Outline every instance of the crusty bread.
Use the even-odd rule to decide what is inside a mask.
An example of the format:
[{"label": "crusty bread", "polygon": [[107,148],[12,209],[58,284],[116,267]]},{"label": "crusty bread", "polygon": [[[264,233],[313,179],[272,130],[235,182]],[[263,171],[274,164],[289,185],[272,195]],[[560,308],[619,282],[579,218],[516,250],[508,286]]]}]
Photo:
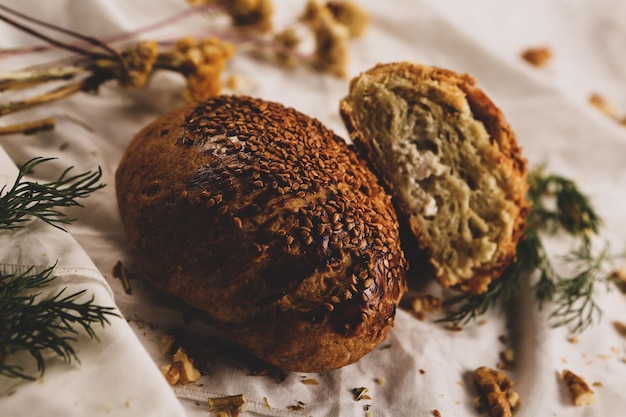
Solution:
[{"label": "crusty bread", "polygon": [[186,106],[156,120],[133,138],[116,172],[117,199],[131,252],[148,280],[161,290],[205,312],[212,324],[262,360],[288,371],[314,372],[341,367],[359,359],[382,341],[392,325],[396,307],[406,289],[405,274],[406,262],[399,244],[397,219],[391,201],[373,173],[343,141],[317,121],[283,105],[246,97],[222,96],[197,105]]},{"label": "crusty bread", "polygon": [[353,140],[386,183],[399,209],[408,219],[411,228],[422,248],[426,248],[438,279],[443,287],[455,287],[465,292],[480,293],[515,259],[516,244],[522,236],[528,209],[525,194],[527,190],[526,165],[512,130],[499,110],[470,76],[443,69],[407,63],[382,64],[355,77],[350,84],[349,94],[340,102],[340,111]]}]

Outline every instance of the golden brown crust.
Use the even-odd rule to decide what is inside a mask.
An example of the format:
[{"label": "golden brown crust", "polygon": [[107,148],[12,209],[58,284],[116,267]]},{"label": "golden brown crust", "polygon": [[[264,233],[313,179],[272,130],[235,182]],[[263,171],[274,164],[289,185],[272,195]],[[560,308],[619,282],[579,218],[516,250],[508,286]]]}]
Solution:
[{"label": "golden brown crust", "polygon": [[221,96],[196,106],[183,107],[155,121],[134,138],[120,163],[116,176],[118,201],[131,252],[154,286],[207,313],[215,326],[263,360],[286,370],[309,372],[337,368],[356,361],[385,338],[392,323],[397,303],[405,291],[405,261],[399,245],[397,220],[389,199],[373,174],[341,140],[319,122],[280,104],[245,97]]},{"label": "golden brown crust", "polygon": [[[386,186],[399,210],[408,220],[413,233],[417,238],[421,247],[432,252],[429,240],[420,226],[415,222],[404,198],[400,197],[398,186],[389,175],[384,165],[388,162],[381,159],[380,154],[373,150],[372,142],[379,140],[368,136],[357,114],[360,103],[352,95],[358,83],[369,83],[374,88],[378,85],[386,85],[390,79],[397,81],[397,88],[431,94],[447,107],[446,123],[456,120],[455,115],[468,106],[474,118],[482,123],[490,138],[490,143],[493,148],[489,155],[506,181],[506,192],[511,203],[507,210],[510,217],[514,219],[509,236],[499,241],[498,256],[490,262],[486,262],[480,267],[474,269],[472,278],[461,282],[450,279],[438,264],[434,264],[439,282],[445,287],[453,286],[464,291],[475,293],[484,292],[491,280],[499,276],[508,265],[515,260],[516,243],[522,238],[529,207],[525,197],[527,189],[526,164],[513,132],[502,113],[482,90],[476,86],[475,80],[471,76],[440,68],[401,62],[400,63],[380,64],[350,81],[350,94],[340,102],[340,112],[351,137],[357,147],[363,154]],[[368,81],[363,81],[363,77],[367,77]]]}]

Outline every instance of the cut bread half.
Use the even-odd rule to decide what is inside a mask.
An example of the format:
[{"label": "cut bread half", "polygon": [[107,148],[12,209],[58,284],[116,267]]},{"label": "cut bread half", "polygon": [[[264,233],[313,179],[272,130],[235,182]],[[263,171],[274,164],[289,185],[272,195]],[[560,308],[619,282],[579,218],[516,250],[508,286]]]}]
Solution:
[{"label": "cut bread half", "polygon": [[353,141],[386,184],[400,212],[405,215],[421,247],[427,250],[438,281],[444,288],[453,287],[465,292],[480,293],[515,259],[516,246],[522,235],[529,208],[525,198],[527,189],[526,164],[513,132],[501,112],[470,76],[444,69],[413,64],[407,62],[380,65],[352,79],[348,96],[341,100],[340,111]]}]

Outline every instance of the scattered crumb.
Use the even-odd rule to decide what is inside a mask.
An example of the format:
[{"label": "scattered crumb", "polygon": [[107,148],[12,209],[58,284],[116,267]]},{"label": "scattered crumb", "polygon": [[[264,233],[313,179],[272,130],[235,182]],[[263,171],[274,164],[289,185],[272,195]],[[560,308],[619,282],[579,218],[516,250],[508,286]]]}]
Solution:
[{"label": "scattered crumb", "polygon": [[269,410],[271,409],[271,406],[270,405],[267,397],[263,397],[263,402],[265,407]]},{"label": "scattered crumb", "polygon": [[359,387],[357,388],[353,388],[351,391],[353,395],[354,401],[367,400],[372,398],[367,395],[368,389],[369,388],[363,387]]},{"label": "scattered crumb", "polygon": [[374,381],[379,385],[384,385],[386,383],[386,379],[383,377],[376,377]]},{"label": "scattered crumb", "polygon": [[617,321],[615,321],[614,320],[613,325],[615,329],[621,336],[626,337],[626,323],[621,322]]},{"label": "scattered crumb", "polygon": [[488,368],[483,366],[476,369],[473,374],[476,386],[481,395],[478,399],[474,400],[474,405],[477,410],[482,409],[488,409],[492,417],[512,417],[512,410],[518,406],[520,401],[519,396],[512,388],[514,384],[512,380],[502,372]]},{"label": "scattered crumb", "polygon": [[578,344],[579,342],[579,340],[577,336],[574,335],[567,338],[568,342],[570,342],[572,344]]},{"label": "scattered crumb", "polygon": [[68,149],[70,145],[69,142],[64,142],[59,146],[59,150],[62,151],[64,151]]},{"label": "scattered crumb", "polygon": [[132,289],[130,285],[128,272],[126,268],[123,266],[122,262],[118,260],[114,266],[112,272],[114,278],[120,279],[125,293],[131,295],[132,293]]},{"label": "scattered crumb", "polygon": [[441,417],[442,416],[439,410],[438,409],[434,409],[432,412],[433,416],[437,417]]},{"label": "scattered crumb", "polygon": [[386,350],[391,348],[392,347],[391,343],[387,343],[389,344],[382,345],[379,349],[380,350]]},{"label": "scattered crumb", "polygon": [[465,382],[462,380],[458,380],[457,383],[459,386],[463,387],[465,386]]},{"label": "scattered crumb", "polygon": [[124,404],[125,409],[126,408],[130,408],[131,406],[131,402],[130,400],[126,400]]},{"label": "scattered crumb", "polygon": [[552,51],[549,47],[545,46],[535,47],[528,48],[522,52],[521,57],[527,62],[534,66],[539,67],[543,67],[551,60],[553,56]]},{"label": "scattered crumb", "polygon": [[603,96],[597,93],[592,93],[588,99],[589,103],[605,114],[610,117],[615,117],[615,113],[613,109],[606,100]]},{"label": "scattered crumb", "polygon": [[103,410],[107,413],[109,413],[112,409],[113,408],[111,403],[109,402],[108,402],[103,405]]},{"label": "scattered crumb", "polygon": [[500,335],[498,338],[499,341],[503,344],[508,344],[508,336],[504,335]]},{"label": "scattered crumb", "polygon": [[485,319],[481,319],[478,323],[479,326],[483,326],[487,324],[488,321]]},{"label": "scattered crumb", "polygon": [[567,358],[563,357],[562,356],[561,361],[562,363],[567,364],[568,362]]},{"label": "scattered crumb", "polygon": [[288,410],[293,411],[303,411],[305,408],[306,404],[300,401],[298,401],[295,405],[291,405],[287,407]]},{"label": "scattered crumb", "polygon": [[248,403],[243,394],[236,395],[219,397],[210,397],[207,399],[208,405],[208,411],[218,411],[218,416],[220,412],[226,412],[226,415],[232,417],[236,417],[243,413],[247,408]]},{"label": "scattered crumb", "polygon": [[426,373],[426,369],[425,371],[422,367],[422,369],[419,369],[419,373],[423,375],[424,374]]},{"label": "scattered crumb", "polygon": [[561,377],[569,391],[574,405],[579,406],[590,405],[595,402],[595,392],[591,389],[583,378],[566,369],[562,371]]},{"label": "scattered crumb", "polygon": [[[618,287],[622,293],[626,293],[626,267],[615,270],[608,276]],[[626,125],[626,115],[620,122],[621,124]]]},{"label": "scattered crumb", "polygon": [[603,387],[603,386],[602,382],[598,381],[596,381],[592,383],[592,386],[597,387]]},{"label": "scattered crumb", "polygon": [[173,335],[169,334],[165,334],[161,336],[161,352],[164,354],[172,354],[174,351],[175,341],[176,343],[175,338]]},{"label": "scattered crumb", "polygon": [[413,314],[418,320],[423,321],[427,312],[431,312],[437,310],[441,308],[441,299],[430,294],[428,294],[415,296],[411,301],[411,310]]},{"label": "scattered crumb", "polygon": [[455,332],[459,332],[463,330],[463,327],[461,326],[457,323],[453,323],[447,327],[448,329],[449,330]]},{"label": "scattered crumb", "polygon": [[[626,116],[623,116],[619,121],[620,124],[624,126],[626,126]],[[622,288],[622,291],[625,292],[626,292],[626,283],[625,283]]]},{"label": "scattered crumb", "polygon": [[319,381],[317,379],[309,378],[304,378],[306,379],[302,379],[300,382],[305,385],[319,385]]},{"label": "scattered crumb", "polygon": [[509,348],[504,351],[500,352],[499,357],[500,355],[500,360],[497,365],[498,369],[505,370],[510,370],[514,369],[514,352],[513,350]]}]

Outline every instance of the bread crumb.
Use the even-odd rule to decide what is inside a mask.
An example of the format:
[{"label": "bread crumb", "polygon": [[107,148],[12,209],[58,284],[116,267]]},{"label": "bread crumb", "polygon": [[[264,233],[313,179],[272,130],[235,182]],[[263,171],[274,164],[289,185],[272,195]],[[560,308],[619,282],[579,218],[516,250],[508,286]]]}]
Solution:
[{"label": "bread crumb", "polygon": [[579,406],[590,405],[595,402],[595,394],[583,378],[575,374],[569,370],[566,369],[562,371],[561,377],[569,391],[574,405]]},{"label": "bread crumb", "polygon": [[271,406],[270,405],[267,397],[263,397],[263,402],[265,407],[269,410],[271,410]]},{"label": "bread crumb", "polygon": [[442,416],[439,410],[438,409],[434,409],[432,412],[433,416],[437,417],[441,417]]},{"label": "bread crumb", "polygon": [[173,335],[169,334],[165,334],[161,336],[161,352],[164,354],[172,354],[174,351],[175,342],[175,338]]},{"label": "bread crumb", "polygon": [[552,51],[549,47],[545,46],[535,47],[528,48],[522,52],[521,57],[527,62],[536,67],[543,67],[552,59],[553,55]]},{"label": "bread crumb", "polygon": [[499,357],[500,355],[500,362],[498,362],[498,366],[497,367],[502,370],[510,370],[514,369],[514,354],[513,350],[509,348],[504,351],[500,352]]},{"label": "bread crumb", "polygon": [[287,407],[288,410],[293,411],[301,411],[305,410],[305,408],[306,404],[301,401],[298,401],[295,405],[291,405]]},{"label": "bread crumb", "polygon": [[124,290],[126,294],[130,295],[132,294],[132,290],[129,279],[129,275],[127,270],[119,259],[114,266],[112,272],[114,278],[120,279]]},{"label": "bread crumb", "polygon": [[317,379],[309,378],[304,378],[306,379],[302,379],[300,382],[305,385],[319,385],[319,381]]},{"label": "bread crumb", "polygon": [[424,374],[426,373],[426,369],[425,371],[422,367],[420,370],[419,368],[419,373],[423,375]]},{"label": "bread crumb", "polygon": [[[626,293],[626,267],[615,270],[608,276],[618,287],[622,293]],[[626,126],[626,116],[619,122]]]},{"label": "bread crumb", "polygon": [[577,336],[571,336],[567,339],[569,343],[574,344],[578,344],[579,342],[579,340]]},{"label": "bread crumb", "polygon": [[386,383],[386,379],[383,377],[377,377],[376,379],[375,377],[375,382],[379,385],[384,385]]},{"label": "bread crumb", "polygon": [[592,386],[597,387],[603,387],[603,386],[602,382],[598,381],[596,381],[592,383]]},{"label": "bread crumb", "polygon": [[613,109],[608,102],[603,96],[598,93],[594,93],[589,96],[588,102],[592,105],[605,114],[610,117],[615,117],[615,113]]},{"label": "bread crumb", "polygon": [[425,313],[437,310],[441,307],[441,299],[430,294],[428,294],[415,296],[411,301],[411,310],[413,314],[418,320],[423,321],[425,318]]}]

